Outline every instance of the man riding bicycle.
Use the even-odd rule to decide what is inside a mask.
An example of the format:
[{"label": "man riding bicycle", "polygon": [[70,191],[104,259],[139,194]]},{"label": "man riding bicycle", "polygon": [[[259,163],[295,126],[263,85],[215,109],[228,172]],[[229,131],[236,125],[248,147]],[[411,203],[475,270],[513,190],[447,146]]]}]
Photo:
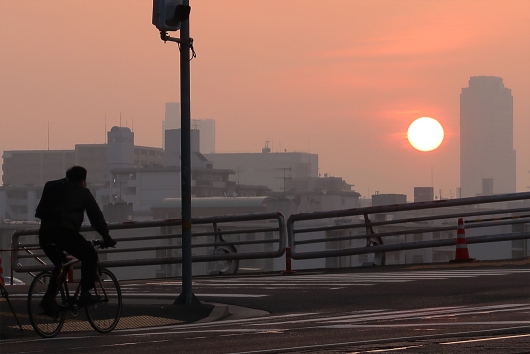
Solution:
[{"label": "man riding bicycle", "polygon": [[[41,225],[39,231],[39,244],[46,255],[55,266],[51,280],[57,279],[61,264],[68,262],[63,250],[81,261],[81,284],[80,307],[99,302],[99,296],[90,294],[90,290],[94,287],[96,276],[96,268],[98,259],[97,254],[90,242],[85,239],[79,232],[83,222],[85,211],[93,228],[102,236],[105,243],[103,248],[116,246],[116,242],[111,237],[104,217],[97,203],[90,190],[86,188],[86,182],[87,170],[80,166],[74,166],[66,171],[66,178],[47,182],[44,187],[42,196],[36,210],[35,216],[41,219]],[[51,281],[40,305],[42,309],[49,310],[55,308],[55,298],[58,288],[54,281]]]}]

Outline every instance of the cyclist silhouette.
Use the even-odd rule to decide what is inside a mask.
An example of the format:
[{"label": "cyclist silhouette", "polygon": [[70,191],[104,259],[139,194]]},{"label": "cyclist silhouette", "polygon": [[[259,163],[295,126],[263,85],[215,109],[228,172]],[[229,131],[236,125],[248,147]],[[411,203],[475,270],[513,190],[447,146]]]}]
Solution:
[{"label": "cyclist silhouette", "polygon": [[58,290],[55,281],[60,271],[61,264],[68,262],[64,250],[81,261],[81,285],[80,306],[90,305],[99,301],[99,296],[90,294],[90,290],[94,287],[96,276],[96,269],[98,258],[93,246],[79,232],[83,222],[85,211],[89,219],[90,223],[103,238],[105,247],[113,247],[117,244],[111,237],[104,217],[97,203],[90,190],[86,188],[86,182],[87,170],[80,166],[74,166],[66,171],[66,178],[47,182],[44,187],[42,196],[36,210],[35,217],[42,219],[39,231],[39,245],[55,267],[51,281],[40,305],[46,311],[55,308],[55,297]]}]

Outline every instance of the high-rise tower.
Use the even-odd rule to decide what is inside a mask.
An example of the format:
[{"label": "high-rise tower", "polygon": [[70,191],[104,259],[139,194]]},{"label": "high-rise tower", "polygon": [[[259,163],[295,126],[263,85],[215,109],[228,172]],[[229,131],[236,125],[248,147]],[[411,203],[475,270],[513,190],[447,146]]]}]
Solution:
[{"label": "high-rise tower", "polygon": [[162,148],[165,148],[166,144],[165,143],[165,135],[166,130],[175,129],[179,129],[181,125],[181,121],[180,103],[176,102],[167,102],[165,105],[165,119],[162,123]]},{"label": "high-rise tower", "polygon": [[513,98],[510,89],[504,87],[502,78],[490,76],[472,76],[469,81],[469,87],[463,88],[460,97],[460,177],[461,197],[467,197],[483,194],[516,192],[516,153],[513,147]]},{"label": "high-rise tower", "polygon": [[[208,154],[215,153],[215,120],[211,119],[192,119],[190,123],[191,125],[191,130],[200,130],[200,152],[203,154]],[[166,147],[165,139],[167,130],[180,129],[181,127],[180,102],[167,102],[165,108],[165,119],[162,126],[163,133],[162,148]]]}]

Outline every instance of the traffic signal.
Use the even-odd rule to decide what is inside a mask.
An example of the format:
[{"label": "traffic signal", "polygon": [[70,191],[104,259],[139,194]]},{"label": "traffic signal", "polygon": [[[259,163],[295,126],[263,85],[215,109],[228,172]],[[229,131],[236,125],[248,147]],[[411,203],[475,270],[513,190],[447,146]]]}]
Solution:
[{"label": "traffic signal", "polygon": [[183,0],[153,0],[153,7],[152,24],[156,26],[158,30],[163,32],[170,31],[176,31],[180,29],[181,22],[188,20],[191,9],[190,5],[183,5]]}]

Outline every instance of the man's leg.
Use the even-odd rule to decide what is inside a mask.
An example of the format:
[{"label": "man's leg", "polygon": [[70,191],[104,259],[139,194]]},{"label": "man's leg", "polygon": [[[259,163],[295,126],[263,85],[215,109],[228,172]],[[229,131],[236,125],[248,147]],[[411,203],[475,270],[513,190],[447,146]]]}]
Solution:
[{"label": "man's leg", "polygon": [[91,243],[84,238],[81,234],[71,231],[65,238],[61,245],[64,250],[82,262],[81,267],[81,288],[82,292],[87,292],[94,287],[96,276],[97,263],[98,259],[97,254]]},{"label": "man's leg", "polygon": [[67,261],[67,259],[65,255],[56,245],[51,243],[53,231],[48,230],[39,230],[39,244],[48,258],[55,266],[52,272],[52,276],[46,292],[43,298],[41,303],[41,307],[46,308],[50,306],[55,304],[55,298],[57,294],[58,289],[57,284],[57,280],[60,273],[61,264]]}]

